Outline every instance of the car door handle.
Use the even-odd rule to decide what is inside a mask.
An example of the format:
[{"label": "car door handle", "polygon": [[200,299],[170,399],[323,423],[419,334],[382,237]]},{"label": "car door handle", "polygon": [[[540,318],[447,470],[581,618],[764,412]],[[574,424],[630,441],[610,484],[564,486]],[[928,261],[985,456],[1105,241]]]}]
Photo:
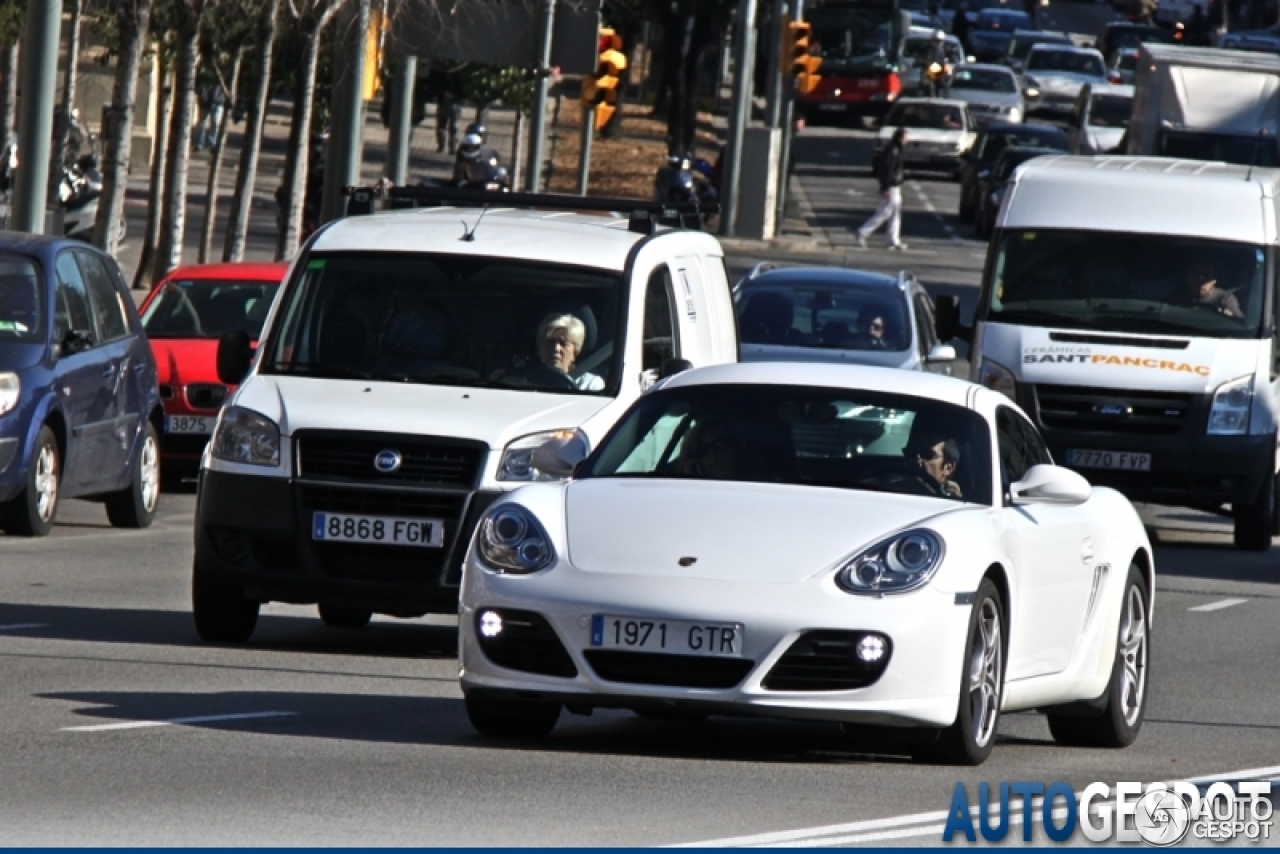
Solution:
[{"label": "car door handle", "polygon": [[102,378],[111,378],[115,376],[116,369],[114,365],[108,365],[103,369],[102,374]]}]

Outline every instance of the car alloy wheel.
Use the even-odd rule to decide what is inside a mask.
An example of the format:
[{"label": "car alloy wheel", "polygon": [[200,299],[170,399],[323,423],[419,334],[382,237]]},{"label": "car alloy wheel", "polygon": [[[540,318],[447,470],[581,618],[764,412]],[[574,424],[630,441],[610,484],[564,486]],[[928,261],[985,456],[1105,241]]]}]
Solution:
[{"label": "car alloy wheel", "polygon": [[35,490],[35,508],[41,522],[50,524],[56,511],[59,489],[58,462],[56,448],[46,443],[40,450],[35,461],[35,472],[33,482]]},{"label": "car alloy wheel", "polygon": [[160,492],[160,473],[158,445],[153,435],[148,434],[145,438],[140,457],[141,497],[145,510],[149,513],[154,512]]},{"label": "car alloy wheel", "polygon": [[999,714],[1000,692],[1002,668],[1002,638],[1000,613],[995,601],[987,598],[980,605],[975,637],[968,664],[972,738],[977,747],[985,747],[993,738]]},{"label": "car alloy wheel", "polygon": [[1145,597],[1138,586],[1130,586],[1126,595],[1126,602],[1121,624],[1120,640],[1123,669],[1123,686],[1121,690],[1122,711],[1126,725],[1131,727],[1137,724],[1143,712],[1146,686],[1148,643]]}]

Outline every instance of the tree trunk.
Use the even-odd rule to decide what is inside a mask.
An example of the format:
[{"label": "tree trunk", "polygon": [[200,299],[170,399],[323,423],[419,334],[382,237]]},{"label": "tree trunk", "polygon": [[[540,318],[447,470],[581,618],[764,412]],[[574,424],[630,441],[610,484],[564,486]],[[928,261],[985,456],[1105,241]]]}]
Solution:
[{"label": "tree trunk", "polygon": [[71,115],[74,108],[75,87],[78,65],[83,0],[69,0],[71,7],[70,37],[60,110],[55,113],[54,138],[51,150],[48,180],[48,198],[57,200],[64,167],[80,155],[79,149],[72,154],[68,151],[71,134]]},{"label": "tree trunk", "polygon": [[211,150],[204,220],[202,226],[201,239],[198,255],[198,263],[207,263],[211,255],[216,218],[222,155],[231,121],[232,112],[238,96],[239,78],[244,54],[242,50],[236,54],[229,91],[226,95],[227,106],[223,111],[215,136],[215,140]]},{"label": "tree trunk", "polygon": [[165,61],[163,45],[157,53],[155,60],[161,67],[161,88],[150,178],[150,191],[148,199],[148,218],[139,263],[132,286],[136,289],[149,289],[153,283],[152,264],[157,244],[164,194],[170,121],[173,110],[174,98],[172,75],[164,70]]},{"label": "tree trunk", "polygon": [[[93,244],[114,256],[119,248],[119,223],[125,218],[125,202],[132,144],[132,132],[138,79],[144,45],[149,29],[152,0],[117,0],[115,14],[120,36],[120,54],[117,61],[109,124],[102,129],[103,158],[102,163],[103,185],[94,226]],[[154,245],[154,234],[146,245]]]},{"label": "tree trunk", "polygon": [[17,88],[19,71],[18,57],[19,53],[19,45],[15,42],[0,48],[0,72],[3,76],[3,83],[0,87],[0,146],[5,146],[13,139],[16,129]]},{"label": "tree trunk", "polygon": [[153,280],[157,282],[182,263],[186,219],[187,187],[196,97],[196,77],[199,55],[199,14],[194,14],[195,21],[187,20],[179,31],[175,66],[174,105],[169,134],[163,209],[153,268]]},{"label": "tree trunk", "polygon": [[223,261],[238,262],[243,260],[252,200],[267,109],[269,104],[273,48],[278,25],[278,17],[281,0],[267,0],[259,23],[257,44],[258,60],[256,86],[246,125],[223,253]]}]

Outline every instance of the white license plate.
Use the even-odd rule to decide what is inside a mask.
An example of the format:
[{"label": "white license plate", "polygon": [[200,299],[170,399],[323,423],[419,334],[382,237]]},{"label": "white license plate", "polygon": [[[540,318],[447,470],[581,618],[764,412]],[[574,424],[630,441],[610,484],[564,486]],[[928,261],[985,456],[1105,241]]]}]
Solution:
[{"label": "white license plate", "polygon": [[1070,449],[1066,453],[1066,464],[1074,467],[1145,471],[1149,471],[1151,467],[1151,455],[1147,453]]},{"label": "white license plate", "polygon": [[848,106],[847,104],[841,103],[823,103],[818,106],[818,109],[822,111],[846,111]]},{"label": "white license plate", "polygon": [[640,651],[685,655],[728,657],[742,657],[744,633],[742,624],[732,624],[644,618],[598,614],[592,616],[590,646],[594,648]]},{"label": "white license plate", "polygon": [[444,520],[430,519],[370,516],[328,513],[314,513],[313,518],[313,539],[319,541],[353,542],[431,548],[442,547],[444,538]]},{"label": "white license plate", "polygon": [[192,416],[165,416],[165,433],[178,434],[188,434],[211,435],[216,419],[212,417]]}]

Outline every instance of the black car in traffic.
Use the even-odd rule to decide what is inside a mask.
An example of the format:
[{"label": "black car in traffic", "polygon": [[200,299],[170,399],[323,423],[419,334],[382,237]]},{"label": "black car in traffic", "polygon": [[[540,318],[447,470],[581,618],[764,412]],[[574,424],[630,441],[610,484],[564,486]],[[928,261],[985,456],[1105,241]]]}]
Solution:
[{"label": "black car in traffic", "polygon": [[990,123],[982,128],[972,148],[964,155],[960,171],[961,189],[958,217],[963,222],[973,222],[981,200],[982,182],[988,178],[991,170],[1001,152],[1008,147],[1017,146],[1055,149],[1066,154],[1068,148],[1068,141],[1065,133],[1055,126],[1043,124],[1004,123]]}]

